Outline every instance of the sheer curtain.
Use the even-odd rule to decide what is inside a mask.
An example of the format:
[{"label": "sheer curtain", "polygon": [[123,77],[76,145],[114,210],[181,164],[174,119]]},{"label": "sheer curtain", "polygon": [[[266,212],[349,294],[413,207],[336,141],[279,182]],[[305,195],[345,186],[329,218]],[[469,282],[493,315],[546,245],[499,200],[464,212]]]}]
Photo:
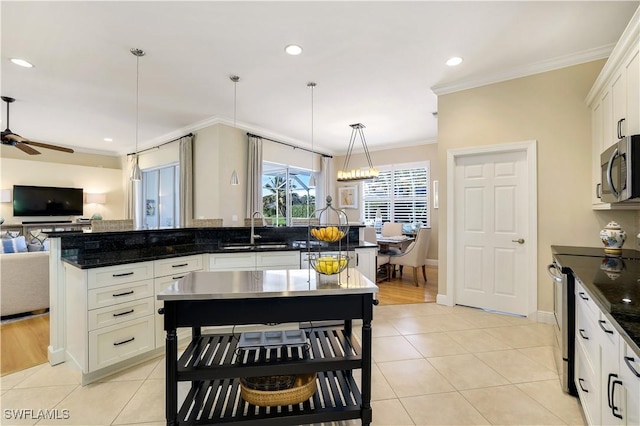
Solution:
[{"label": "sheer curtain", "polygon": [[259,137],[249,136],[248,139],[248,154],[247,177],[247,190],[246,217],[248,218],[252,217],[253,212],[258,211],[262,212],[262,177],[263,139]]},{"label": "sheer curtain", "polygon": [[179,227],[185,227],[190,224],[193,217],[193,135],[189,135],[182,137],[179,141],[179,193]]},{"label": "sheer curtain", "polygon": [[[317,179],[318,184],[316,188],[316,209],[320,209],[325,207],[326,203],[326,199],[327,195],[331,195],[331,166],[331,157],[321,156],[321,168],[318,180]],[[337,204],[332,203],[336,208]]]}]

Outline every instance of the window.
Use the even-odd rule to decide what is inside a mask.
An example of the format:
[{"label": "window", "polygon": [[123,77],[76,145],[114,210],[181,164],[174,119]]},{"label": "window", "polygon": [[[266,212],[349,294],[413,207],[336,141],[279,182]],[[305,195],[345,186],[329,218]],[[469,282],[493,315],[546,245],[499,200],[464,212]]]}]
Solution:
[{"label": "window", "polygon": [[395,222],[407,224],[413,224],[420,221],[423,226],[430,226],[429,214],[430,178],[429,173],[430,163],[428,162],[413,163],[379,167],[380,173],[379,178],[369,181],[363,181],[363,222],[368,223],[376,223],[376,219],[380,219],[379,222]]},{"label": "window", "polygon": [[145,229],[152,229],[175,228],[179,226],[179,165],[175,164],[154,169],[149,169],[142,172],[142,182],[143,194],[142,201],[143,221]]},{"label": "window", "polygon": [[294,218],[309,218],[315,210],[315,189],[308,186],[311,173],[307,170],[264,162],[262,179],[263,211],[265,218],[270,218],[273,225],[282,226],[294,224]]}]

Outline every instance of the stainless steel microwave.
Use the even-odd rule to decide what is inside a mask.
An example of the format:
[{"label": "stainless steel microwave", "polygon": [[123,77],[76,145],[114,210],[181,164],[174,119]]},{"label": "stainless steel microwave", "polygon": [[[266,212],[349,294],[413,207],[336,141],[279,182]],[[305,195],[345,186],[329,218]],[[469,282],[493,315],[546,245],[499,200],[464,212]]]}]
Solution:
[{"label": "stainless steel microwave", "polygon": [[616,143],[610,147],[601,154],[601,188],[600,197],[603,202],[612,203],[628,201],[640,202],[640,135],[634,135],[622,138]]}]

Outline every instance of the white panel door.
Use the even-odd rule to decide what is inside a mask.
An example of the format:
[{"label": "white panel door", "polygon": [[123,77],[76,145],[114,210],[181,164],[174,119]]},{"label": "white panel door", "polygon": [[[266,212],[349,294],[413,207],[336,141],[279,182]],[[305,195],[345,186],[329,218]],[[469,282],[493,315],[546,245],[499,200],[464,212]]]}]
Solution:
[{"label": "white panel door", "polygon": [[517,151],[463,156],[457,159],[455,169],[455,257],[455,303],[527,316],[528,298],[528,277],[527,250],[536,248],[527,245],[529,220],[527,201],[529,197],[528,173],[525,151]]}]

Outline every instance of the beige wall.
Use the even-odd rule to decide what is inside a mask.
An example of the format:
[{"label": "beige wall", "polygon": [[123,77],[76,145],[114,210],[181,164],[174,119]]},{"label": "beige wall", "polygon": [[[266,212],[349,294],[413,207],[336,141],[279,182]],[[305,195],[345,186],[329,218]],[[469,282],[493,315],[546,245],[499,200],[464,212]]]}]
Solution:
[{"label": "beige wall", "polygon": [[[550,245],[575,245],[600,247],[599,230],[610,220],[618,220],[631,236],[626,248],[636,248],[635,236],[638,232],[637,214],[633,211],[614,211],[596,212],[591,209],[592,178],[591,173],[591,125],[590,112],[584,100],[605,61],[597,61],[446,95],[439,96],[438,103],[439,136],[438,141],[438,159],[443,168],[440,174],[440,198],[439,225],[446,230],[447,199],[446,186],[446,157],[448,149],[499,144],[531,140],[537,140],[538,230],[538,311],[552,311],[552,288],[545,267],[551,260]],[[439,234],[439,294],[446,294],[447,237],[445,232]]]},{"label": "beige wall", "polygon": [[[424,143],[416,146],[374,151],[369,151],[374,167],[396,164],[407,163],[422,161],[430,161],[430,176],[431,180],[439,180],[440,172],[440,168],[438,158],[438,146],[434,143]],[[439,225],[438,210],[433,209],[433,196],[430,200],[431,236],[428,254],[428,259],[438,259],[438,233]],[[356,182],[358,189],[358,209],[349,209],[345,210],[350,222],[360,222],[362,201],[362,183]],[[352,154],[349,164],[349,169],[354,168],[369,167],[364,153]],[[333,158],[333,170],[337,171],[344,166],[345,156],[338,156]],[[337,183],[332,195],[334,199],[337,199],[337,192],[339,187],[344,186],[353,185],[353,183]],[[335,183],[335,176],[333,180]]]},{"label": "beige wall", "polygon": [[[7,158],[3,156],[0,162],[0,187],[4,189],[12,189],[13,185],[53,186],[83,188],[85,193],[106,193],[106,205],[84,204],[84,217],[89,217],[95,213],[101,214],[104,219],[119,219],[124,218],[125,211],[124,198],[124,191],[122,183],[122,170],[118,168],[67,163],[54,162],[43,153],[42,156],[30,156],[26,159]],[[13,217],[11,203],[0,203],[0,212],[7,224],[19,223],[25,220],[31,220],[46,221],[44,217]],[[94,164],[106,164],[120,166],[120,159],[116,157],[105,157],[101,158],[93,156]],[[78,162],[87,156],[74,153],[66,156],[75,156]],[[64,219],[75,220],[71,218],[55,218],[59,220]],[[2,146],[6,149],[16,149]]]}]

